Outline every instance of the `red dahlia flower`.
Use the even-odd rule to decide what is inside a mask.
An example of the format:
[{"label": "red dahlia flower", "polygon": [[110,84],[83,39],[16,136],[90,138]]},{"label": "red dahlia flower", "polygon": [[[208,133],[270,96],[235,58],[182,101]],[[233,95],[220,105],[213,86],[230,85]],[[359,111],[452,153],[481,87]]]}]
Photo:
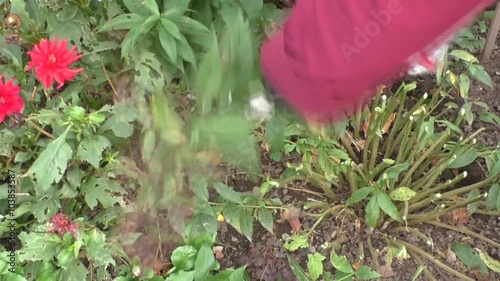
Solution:
[{"label": "red dahlia flower", "polygon": [[69,51],[67,48],[68,42],[65,38],[58,43],[56,37],[54,36],[53,40],[42,39],[38,45],[35,45],[32,51],[28,52],[31,58],[26,69],[27,71],[33,68],[35,69],[35,73],[44,86],[48,88],[51,86],[54,80],[58,83],[57,89],[60,89],[64,85],[64,81],[69,81],[73,80],[74,76],[83,70],[82,68],[74,69],[70,69],[69,65],[75,62],[81,57],[81,53],[75,52],[77,46],[73,46]]},{"label": "red dahlia flower", "polygon": [[20,95],[20,87],[13,84],[13,78],[4,83],[3,75],[0,75],[0,123],[4,121],[5,117],[14,113],[22,113],[24,106],[24,102]]},{"label": "red dahlia flower", "polygon": [[78,227],[79,226],[72,222],[72,220],[68,216],[62,213],[58,213],[49,221],[53,225],[52,226],[49,230],[49,232],[53,233],[57,233],[60,237],[64,236],[64,234],[69,233],[75,236],[75,231],[79,229]]}]

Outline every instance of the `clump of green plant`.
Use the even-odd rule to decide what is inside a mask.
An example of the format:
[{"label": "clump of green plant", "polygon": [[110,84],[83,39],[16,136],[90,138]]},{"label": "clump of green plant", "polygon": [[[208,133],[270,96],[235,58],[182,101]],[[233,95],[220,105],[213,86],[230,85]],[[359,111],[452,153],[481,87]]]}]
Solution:
[{"label": "clump of green plant", "polygon": [[[421,266],[421,258],[429,259],[439,267],[460,278],[469,278],[436,260],[422,249],[394,237],[399,232],[409,232],[429,243],[433,241],[414,227],[423,223],[455,230],[480,239],[497,248],[497,243],[464,228],[458,228],[437,221],[455,209],[466,207],[472,213],[487,206],[492,210],[492,202],[498,198],[496,191],[499,179],[499,164],[491,155],[497,148],[478,147],[475,138],[483,129],[465,137],[460,128],[466,116],[464,108],[456,111],[452,105],[445,103],[448,95],[444,85],[431,95],[426,94],[416,99],[411,107],[406,106],[406,102],[413,98],[408,94],[417,88],[415,83],[401,85],[397,91],[388,97],[381,90],[375,97],[371,106],[360,111],[345,123],[337,125],[333,132],[345,130],[344,134],[327,133],[306,137],[284,145],[284,151],[296,151],[302,155],[301,165],[289,165],[290,169],[283,176],[291,179],[308,181],[321,188],[329,199],[330,204],[312,203],[307,206],[325,210],[319,216],[318,223],[327,215],[346,212],[363,221],[369,228],[384,232],[387,236],[389,245],[407,250]],[[478,182],[466,185],[459,184],[467,176],[467,171],[452,173],[473,163],[479,157],[488,157],[488,177]],[[309,233],[292,236],[289,244],[291,251],[306,246]],[[338,193],[346,187],[350,189],[351,194],[347,201],[341,201]],[[375,257],[371,241],[367,238],[367,245],[371,254]],[[431,274],[424,270],[425,275]]]}]

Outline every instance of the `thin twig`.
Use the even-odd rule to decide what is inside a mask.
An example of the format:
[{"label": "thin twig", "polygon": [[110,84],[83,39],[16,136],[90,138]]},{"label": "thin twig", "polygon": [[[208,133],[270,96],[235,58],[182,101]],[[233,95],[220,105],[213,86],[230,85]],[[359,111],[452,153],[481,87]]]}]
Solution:
[{"label": "thin twig", "polygon": [[33,127],[38,131],[48,137],[52,139],[56,139],[55,138],[54,136],[43,129],[30,120],[26,119],[24,121]]}]

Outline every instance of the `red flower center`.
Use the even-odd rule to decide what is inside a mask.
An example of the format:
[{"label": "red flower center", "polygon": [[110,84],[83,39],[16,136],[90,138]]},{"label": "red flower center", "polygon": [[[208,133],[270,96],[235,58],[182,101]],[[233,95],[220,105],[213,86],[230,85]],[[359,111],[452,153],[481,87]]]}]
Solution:
[{"label": "red flower center", "polygon": [[56,62],[56,58],[54,54],[51,54],[49,57],[48,61],[50,65],[54,65]]}]

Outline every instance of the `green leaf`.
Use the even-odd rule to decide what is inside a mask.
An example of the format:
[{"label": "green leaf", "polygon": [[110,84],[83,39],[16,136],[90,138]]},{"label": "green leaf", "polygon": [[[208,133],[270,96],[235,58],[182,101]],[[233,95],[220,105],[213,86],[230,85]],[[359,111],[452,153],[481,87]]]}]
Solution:
[{"label": "green leaf", "polygon": [[390,216],[390,217],[399,222],[401,222],[401,216],[397,209],[397,208],[392,201],[385,193],[381,192],[377,192],[376,198],[377,197],[378,204],[382,210]]},{"label": "green leaf", "polygon": [[80,262],[73,262],[65,271],[64,269],[61,273],[61,279],[59,280],[66,280],[70,281],[75,280],[75,281],[80,280],[87,280],[88,272],[86,267]]},{"label": "green leaf", "polygon": [[481,273],[486,274],[488,274],[488,269],[486,265],[480,257],[478,253],[473,250],[470,246],[464,244],[458,243],[453,243],[452,245],[453,249],[460,261],[464,263],[467,266],[471,268],[479,268]]},{"label": "green leaf", "polygon": [[485,111],[481,113],[480,113],[479,117],[481,121],[499,126],[500,126],[500,117],[494,113]]},{"label": "green leaf", "polygon": [[460,134],[462,132],[460,128],[451,122],[446,120],[438,120],[437,123],[442,124],[443,124],[448,128]]},{"label": "green leaf", "polygon": [[109,208],[118,203],[122,206],[126,205],[122,196],[116,196],[119,194],[124,194],[127,192],[120,186],[119,182],[106,178],[96,178],[92,176],[89,180],[82,184],[81,190],[84,194],[85,201],[90,208],[92,209],[97,206],[97,200],[101,203],[104,208]]},{"label": "green leaf", "polygon": [[213,99],[219,95],[222,84],[223,75],[222,70],[222,63],[218,45],[216,40],[213,40],[212,47],[206,54],[202,60],[199,67],[196,80],[197,100],[200,104],[200,108],[202,115],[210,112],[212,108]]},{"label": "green leaf", "polygon": [[286,242],[284,246],[287,250],[292,251],[292,252],[297,250],[300,248],[306,248],[309,246],[308,239],[308,235],[306,234],[299,235],[297,234],[293,234]]},{"label": "green leaf", "polygon": [[[167,277],[165,280],[168,281],[194,281],[195,271],[187,271],[181,270],[177,272],[175,272]],[[129,280],[128,278],[127,281]]]},{"label": "green leaf", "polygon": [[58,265],[64,269],[67,270],[70,265],[75,261],[76,261],[75,254],[74,252],[67,248],[63,248],[57,255],[57,257]]},{"label": "green leaf", "polygon": [[197,256],[195,263],[195,273],[194,280],[197,281],[204,281],[210,271],[214,266],[216,262],[210,246],[206,244],[203,244],[200,249]]},{"label": "green leaf", "polygon": [[491,186],[491,187],[488,192],[488,195],[486,201],[486,209],[487,211],[491,211],[495,209],[500,210],[500,183],[496,183]]},{"label": "green leaf", "polygon": [[181,57],[181,58],[190,63],[191,63],[196,70],[197,65],[197,60],[194,52],[192,48],[189,44],[186,38],[182,35],[181,34],[181,38],[179,40],[178,53]]},{"label": "green leaf", "polygon": [[315,253],[313,254],[308,254],[308,260],[307,264],[309,275],[312,279],[313,280],[317,280],[323,273],[324,268],[323,264],[323,260],[327,257],[325,257],[319,253]]},{"label": "green leaf", "polygon": [[231,202],[239,204],[242,204],[242,198],[240,193],[236,192],[233,188],[226,185],[218,182],[213,185],[217,192],[225,199]]},{"label": "green leaf", "polygon": [[260,207],[258,213],[258,219],[262,226],[269,231],[269,232],[273,234],[274,227],[273,216],[271,212],[271,211],[264,207]]},{"label": "green leaf", "polygon": [[168,19],[162,18],[161,21],[162,26],[163,26],[165,31],[172,36],[177,39],[181,40],[182,36],[178,27],[174,22]]},{"label": "green leaf", "polygon": [[287,257],[288,261],[293,273],[297,277],[299,281],[312,281],[307,275],[306,273],[296,261],[287,253]]},{"label": "green leaf", "polygon": [[63,22],[72,20],[76,16],[79,11],[79,9],[77,5],[68,5],[58,13],[57,14],[56,18],[57,16],[58,21]]},{"label": "green leaf", "polygon": [[[2,274],[3,280],[14,281],[27,281],[27,279],[26,278],[8,271],[6,273]],[[81,279],[79,280],[83,280],[85,279]]]},{"label": "green leaf", "polygon": [[171,258],[173,267],[174,266],[180,270],[191,270],[194,266],[197,254],[197,250],[192,246],[188,245],[184,245],[175,249],[172,253]]},{"label": "green leaf", "polygon": [[133,28],[139,26],[146,21],[147,17],[145,17],[135,14],[121,14],[111,19],[99,28],[97,32],[101,33],[102,32],[106,32],[114,29],[117,30],[122,30],[120,29],[128,30]]},{"label": "green leaf", "polygon": [[144,1],[138,0],[123,0],[123,3],[129,11],[135,14],[144,15],[150,15],[151,13],[147,7],[144,2],[149,0],[142,0]]},{"label": "green leaf", "polygon": [[177,59],[177,44],[174,37],[169,34],[166,29],[162,26],[161,25],[158,29],[158,33],[161,45],[171,62],[175,64]]},{"label": "green leaf", "polygon": [[330,256],[330,261],[336,270],[341,271],[347,273],[353,273],[354,271],[350,263],[346,258],[347,257],[337,255],[335,252],[335,250],[332,250]]},{"label": "green leaf", "polygon": [[125,37],[122,42],[121,57],[122,59],[128,56],[130,52],[134,49],[136,43],[139,39],[142,34],[142,26],[138,26],[134,28],[133,28],[129,31]]},{"label": "green leaf", "polygon": [[462,72],[459,76],[459,89],[461,97],[464,98],[468,97],[468,95],[470,87],[470,80],[467,74],[463,73]]},{"label": "green leaf", "polygon": [[366,218],[367,222],[370,227],[375,228],[377,224],[377,221],[380,215],[380,208],[377,200],[378,196],[375,196],[371,198],[366,207]]},{"label": "green leaf", "polygon": [[462,155],[457,155],[457,158],[446,168],[451,169],[461,168],[471,164],[477,159],[478,155],[475,149],[470,149],[461,154]]},{"label": "green leaf", "polygon": [[349,198],[346,202],[346,206],[347,204],[348,206],[356,203],[359,202],[367,197],[374,189],[373,187],[364,187],[355,191]]},{"label": "green leaf", "polygon": [[229,281],[240,281],[245,280],[246,265],[241,267],[236,270],[233,271],[229,277]]},{"label": "green leaf", "polygon": [[475,65],[474,67],[475,69],[475,71],[472,75],[478,80],[486,85],[491,88],[493,87],[493,84],[491,78],[487,72],[485,71],[484,67],[479,65]]},{"label": "green leaf", "polygon": [[473,63],[474,62],[478,62],[477,58],[468,52],[463,50],[454,50],[449,53],[449,55],[450,55],[467,62]]},{"label": "green leaf", "polygon": [[477,248],[474,249],[478,252],[478,253],[480,257],[481,258],[488,268],[495,272],[500,272],[500,261],[496,260],[490,256],[485,252]]},{"label": "green leaf", "polygon": [[82,161],[86,161],[91,164],[94,168],[99,169],[99,165],[102,158],[102,153],[104,148],[112,146],[111,145],[110,141],[102,135],[89,135],[84,137],[78,147],[77,153],[77,157]]},{"label": "green leaf", "polygon": [[407,201],[414,197],[417,193],[411,189],[407,187],[399,187],[391,192],[389,195],[390,199],[397,201]]},{"label": "green leaf", "polygon": [[227,222],[234,227],[237,231],[241,233],[252,243],[253,229],[253,225],[252,214],[251,210],[247,209],[248,208],[239,207],[233,204],[231,204],[224,208],[222,212]]},{"label": "green leaf", "polygon": [[134,128],[131,122],[135,121],[137,116],[137,112],[134,108],[129,105],[122,103],[118,104],[115,104],[112,108],[113,115],[99,128],[98,133],[101,133],[110,130],[118,137],[122,138],[126,138],[132,135]]},{"label": "green leaf", "polygon": [[[471,203],[467,206],[468,210],[468,212],[471,216],[479,207],[479,200],[476,201]],[[480,196],[480,191],[477,189],[473,189],[475,190],[470,191],[468,195],[467,199],[478,198],[476,197]]]},{"label": "green leaf", "polygon": [[[270,153],[277,153],[281,154],[284,148],[285,142],[284,131],[285,133],[285,125],[283,120],[279,114],[273,114],[270,120],[266,124],[266,132],[265,130],[267,141],[270,146]],[[275,159],[278,160],[280,159]]]},{"label": "green leaf", "polygon": [[61,180],[66,170],[68,161],[70,159],[72,152],[71,147],[67,144],[65,140],[69,130],[67,130],[56,139],[50,142],[34,162],[28,172],[36,187],[40,191],[46,191],[54,182],[57,183]]},{"label": "green leaf", "polygon": [[381,275],[380,274],[376,272],[371,270],[368,266],[362,266],[355,272],[355,276],[360,280],[368,280],[381,277]]},{"label": "green leaf", "polygon": [[382,176],[384,178],[382,179],[391,180],[397,180],[400,174],[408,169],[410,165],[409,163],[402,163],[394,166],[390,167],[387,169],[385,171]]},{"label": "green leaf", "polygon": [[190,178],[191,185],[191,189],[199,198],[203,200],[208,201],[209,197],[207,180],[203,177],[198,176],[194,176]]},{"label": "green leaf", "polygon": [[19,261],[44,261],[48,262],[53,260],[56,254],[62,249],[63,245],[62,241],[57,235],[53,234],[32,232],[29,235],[25,232],[21,232],[18,237],[22,241],[23,247],[19,251]]},{"label": "green leaf", "polygon": [[95,266],[106,266],[110,264],[115,266],[115,261],[111,254],[111,249],[107,246],[105,236],[106,235],[99,230],[94,228],[87,232],[87,235],[83,238],[83,242],[86,249],[87,254],[87,258],[92,261]]},{"label": "green leaf", "polygon": [[149,11],[151,13],[155,15],[159,16],[160,14],[159,8],[156,2],[156,0],[144,0],[142,1],[145,6]]}]

